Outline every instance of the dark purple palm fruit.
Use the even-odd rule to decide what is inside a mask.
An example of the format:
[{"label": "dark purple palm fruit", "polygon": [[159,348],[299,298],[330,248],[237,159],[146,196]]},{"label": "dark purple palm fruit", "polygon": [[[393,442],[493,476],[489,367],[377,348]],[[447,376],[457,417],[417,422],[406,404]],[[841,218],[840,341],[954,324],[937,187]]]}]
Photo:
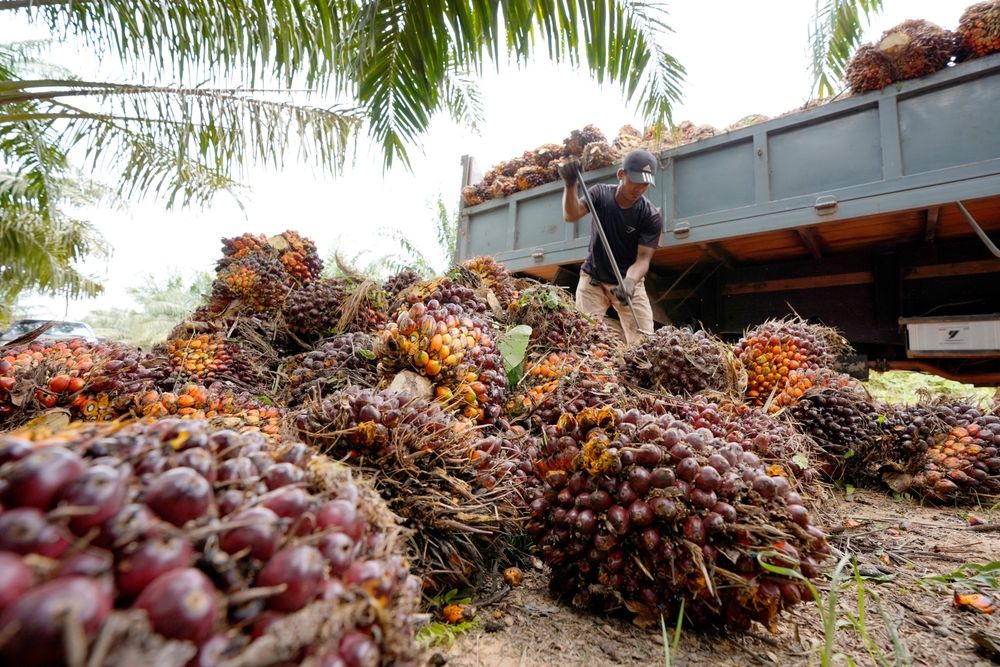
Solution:
[{"label": "dark purple palm fruit", "polygon": [[93,528],[98,527],[111,517],[119,512],[125,503],[127,490],[125,481],[116,469],[106,465],[94,465],[67,485],[61,493],[61,504],[73,507],[85,512],[72,517],[69,522],[69,528],[77,535],[83,535]]},{"label": "dark purple palm fruit", "polygon": [[117,583],[119,591],[127,597],[134,597],[140,594],[149,583],[168,571],[188,567],[192,562],[194,555],[189,542],[181,536],[165,536],[146,539],[121,556],[117,566]]},{"label": "dark purple palm fruit", "polygon": [[145,588],[135,603],[135,607],[146,611],[154,631],[168,638],[188,641],[201,645],[210,638],[220,615],[220,604],[219,595],[209,579],[199,570],[192,568],[183,568],[163,573]]},{"label": "dark purple palm fruit", "polygon": [[31,507],[22,507],[8,510],[0,514],[0,549],[23,555],[32,553],[55,559],[60,558],[71,545],[72,537],[62,526],[49,522],[43,512]]}]

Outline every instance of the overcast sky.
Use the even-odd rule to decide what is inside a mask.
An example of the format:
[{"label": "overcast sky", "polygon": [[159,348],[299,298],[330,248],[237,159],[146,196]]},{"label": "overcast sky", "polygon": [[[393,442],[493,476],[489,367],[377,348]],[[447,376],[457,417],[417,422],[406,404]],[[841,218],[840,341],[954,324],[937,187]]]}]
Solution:
[{"label": "overcast sky", "polygon": [[[484,168],[546,142],[560,142],[573,130],[593,122],[611,139],[623,124],[643,125],[615,87],[599,86],[582,73],[541,60],[522,70],[502,65],[500,73],[489,72],[481,82],[486,114],[478,135],[439,116],[421,146],[412,149],[412,172],[399,167],[383,174],[381,156],[362,140],[353,166],[339,178],[313,173],[312,169],[291,163],[281,172],[258,170],[250,176],[242,210],[224,193],[206,210],[165,212],[154,202],[133,203],[126,211],[94,210],[85,212],[114,247],[112,259],[87,265],[106,285],[106,295],[92,300],[23,299],[22,304],[34,316],[79,319],[92,309],[133,306],[125,290],[148,274],[161,279],[173,272],[187,274],[210,269],[220,254],[220,239],[248,232],[272,235],[292,228],[315,240],[323,257],[338,247],[346,257],[361,252],[393,252],[380,236],[379,229],[401,228],[420,246],[434,252],[434,201],[440,193],[451,207],[458,204],[462,154],[472,154]],[[808,70],[807,27],[815,8],[812,0],[773,0],[751,3],[740,0],[690,0],[667,3],[674,32],[665,46],[688,69],[681,102],[673,118],[723,128],[752,113],[775,116],[798,107],[808,99],[811,81]],[[967,0],[885,0],[885,10],[866,33],[865,40],[872,41],[888,28],[910,18],[922,18],[954,30]],[[73,43],[54,47],[51,60],[70,67],[82,78],[118,80],[120,69],[79,51]],[[0,39],[4,42],[45,35],[2,12]]]}]

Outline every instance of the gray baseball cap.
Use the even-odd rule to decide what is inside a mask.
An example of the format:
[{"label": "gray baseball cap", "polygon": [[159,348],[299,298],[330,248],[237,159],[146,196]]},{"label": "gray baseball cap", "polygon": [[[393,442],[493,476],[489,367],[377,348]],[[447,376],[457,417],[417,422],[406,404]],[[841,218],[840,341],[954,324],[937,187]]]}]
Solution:
[{"label": "gray baseball cap", "polygon": [[635,149],[627,154],[624,159],[622,167],[627,174],[630,182],[635,183],[646,183],[655,187],[655,178],[657,170],[657,161],[653,154],[646,150],[642,149]]}]

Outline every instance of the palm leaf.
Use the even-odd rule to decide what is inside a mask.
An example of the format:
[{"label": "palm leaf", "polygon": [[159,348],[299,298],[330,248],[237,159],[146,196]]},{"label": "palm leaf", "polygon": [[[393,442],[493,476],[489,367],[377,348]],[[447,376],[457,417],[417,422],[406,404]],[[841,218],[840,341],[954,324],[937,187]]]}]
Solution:
[{"label": "palm leaf", "polygon": [[864,29],[883,8],[883,0],[823,0],[824,4],[817,0],[816,11],[809,28],[809,40],[811,56],[810,65],[813,77],[813,92],[820,98],[834,95],[842,86],[847,66],[854,51],[859,45]]}]

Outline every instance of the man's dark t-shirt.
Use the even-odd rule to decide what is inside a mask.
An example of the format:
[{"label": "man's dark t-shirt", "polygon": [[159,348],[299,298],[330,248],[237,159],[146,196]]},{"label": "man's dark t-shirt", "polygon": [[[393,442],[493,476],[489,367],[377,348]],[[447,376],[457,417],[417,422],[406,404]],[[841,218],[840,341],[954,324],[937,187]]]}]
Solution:
[{"label": "man's dark t-shirt", "polygon": [[[589,187],[589,193],[623,278],[629,267],[636,261],[639,245],[658,247],[663,221],[660,213],[644,195],[628,209],[620,208],[615,199],[616,185],[598,184]],[[588,256],[581,269],[598,281],[614,285],[617,281],[597,232],[593,216]]]}]

